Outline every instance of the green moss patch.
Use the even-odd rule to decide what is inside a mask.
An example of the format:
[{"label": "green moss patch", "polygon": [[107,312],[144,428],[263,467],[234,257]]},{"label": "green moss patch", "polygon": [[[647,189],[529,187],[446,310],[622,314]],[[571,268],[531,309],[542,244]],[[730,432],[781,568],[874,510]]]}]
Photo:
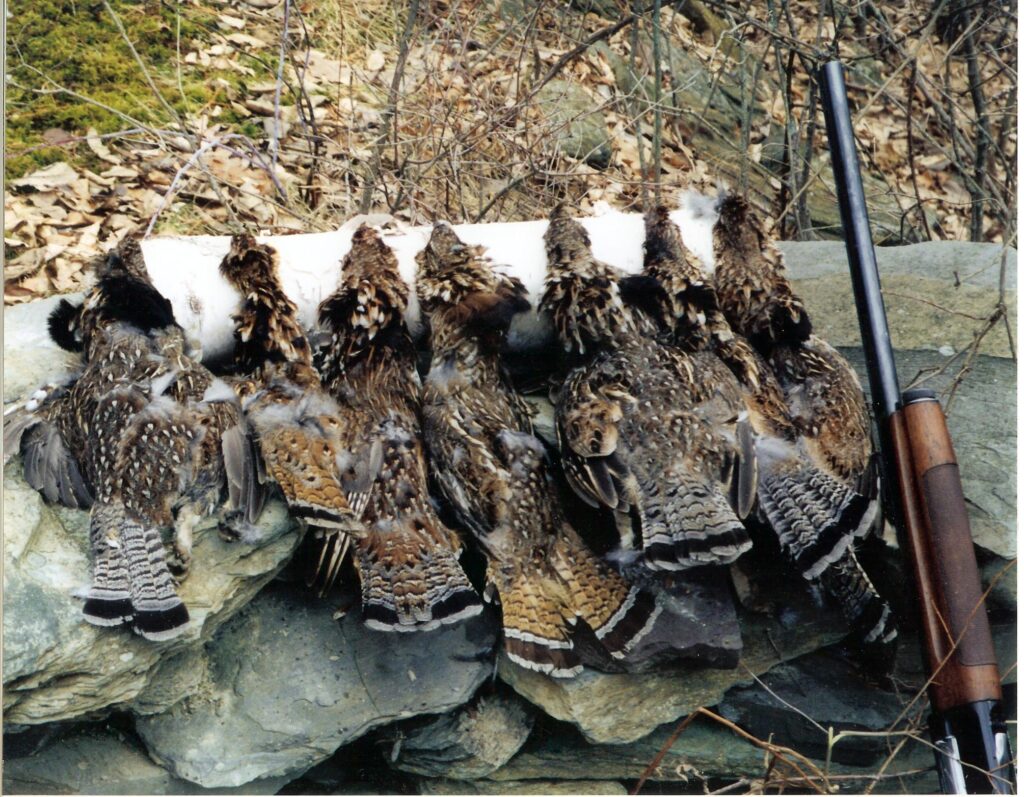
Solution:
[{"label": "green moss patch", "polygon": [[[11,0],[8,5],[7,43],[8,63],[5,175],[9,180],[58,160],[71,159],[88,166],[91,153],[84,145],[49,146],[61,131],[71,136],[83,136],[91,126],[103,134],[133,128],[133,119],[150,126],[165,127],[174,119],[154,94],[105,4],[92,0]],[[181,65],[181,87],[178,82],[177,41],[183,55],[208,41],[216,19],[215,12],[196,5],[114,0],[110,3],[163,99],[179,114],[186,115],[218,102],[227,105],[227,88],[211,79],[219,76],[236,85],[238,76]]]}]

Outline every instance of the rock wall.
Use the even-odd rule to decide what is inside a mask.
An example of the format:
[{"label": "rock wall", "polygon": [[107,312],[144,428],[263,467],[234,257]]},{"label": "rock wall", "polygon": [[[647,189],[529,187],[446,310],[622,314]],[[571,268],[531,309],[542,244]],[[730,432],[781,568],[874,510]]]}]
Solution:
[{"label": "rock wall", "polygon": [[[734,570],[737,617],[721,624],[715,646],[732,654],[736,667],[705,669],[691,662],[660,665],[651,672],[606,674],[589,671],[575,681],[555,681],[517,668],[495,653],[496,619],[492,611],[463,626],[412,638],[364,630],[355,611],[335,621],[334,607],[312,599],[285,577],[299,535],[279,504],[271,506],[257,545],[227,544],[209,527],[197,533],[194,566],[182,592],[195,620],[186,636],[156,645],[122,632],[98,629],[81,623],[79,592],[88,582],[85,514],[46,506],[24,483],[16,456],[4,472],[4,789],[9,793],[273,793],[285,787],[291,793],[624,793],[645,773],[658,791],[695,792],[765,776],[765,750],[742,734],[791,748],[826,773],[835,789],[857,793],[877,776],[877,791],[935,791],[937,785],[928,748],[904,737],[878,735],[902,715],[923,679],[898,551],[882,545],[864,555],[873,577],[902,615],[902,641],[894,683],[874,684],[830,647],[845,631],[839,616],[820,609],[800,584],[772,565],[766,548]],[[922,371],[937,370],[927,383],[941,390],[959,382],[949,413],[984,579],[994,585],[988,604],[1011,708],[1016,689],[1016,364],[1001,326],[988,333],[966,373],[953,354],[969,345],[998,298],[1001,249],[981,244],[925,244],[878,251],[900,374],[905,385]],[[818,330],[863,370],[843,248],[836,243],[783,244],[798,292],[805,298]],[[5,403],[22,396],[67,368],[67,359],[44,338],[49,299],[5,312]],[[1009,249],[1004,299],[1016,327],[1015,251]],[[700,706],[712,706],[722,721],[700,717],[677,735],[678,722]],[[859,731],[835,741],[827,769],[824,761],[829,731]],[[894,746],[900,753],[882,768]]]}]

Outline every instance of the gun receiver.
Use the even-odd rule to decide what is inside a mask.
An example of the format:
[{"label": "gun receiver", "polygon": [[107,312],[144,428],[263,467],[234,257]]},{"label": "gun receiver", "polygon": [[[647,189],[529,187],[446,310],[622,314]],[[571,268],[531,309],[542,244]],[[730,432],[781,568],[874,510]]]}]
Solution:
[{"label": "gun receiver", "polygon": [[923,657],[930,676],[928,691],[933,713],[930,722],[941,786],[946,794],[1015,794],[1015,774],[1003,710],[1001,685],[973,547],[958,467],[942,408],[931,390],[913,390],[900,393],[866,209],[841,62],[826,63],[819,72],[831,156],[880,444],[885,495],[903,511],[896,513],[901,542],[916,588],[922,629]]}]

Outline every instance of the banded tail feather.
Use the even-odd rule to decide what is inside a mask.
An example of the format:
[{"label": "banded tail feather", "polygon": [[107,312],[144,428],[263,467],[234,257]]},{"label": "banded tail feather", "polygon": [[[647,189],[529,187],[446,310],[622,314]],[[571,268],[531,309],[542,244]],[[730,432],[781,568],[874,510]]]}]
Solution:
[{"label": "banded tail feather", "polygon": [[189,621],[188,611],[176,592],[171,574],[166,561],[163,542],[156,529],[124,515],[121,523],[120,540],[128,570],[130,597],[133,610],[132,627],[135,632],[152,641],[165,641],[180,635],[185,629]]},{"label": "banded tail feather", "polygon": [[679,570],[697,566],[730,563],[752,547],[750,537],[726,497],[702,481],[684,473],[675,478],[665,478],[664,473],[642,485],[643,503],[639,511],[645,564],[653,570]]},{"label": "banded tail feather", "polygon": [[358,522],[354,513],[336,508],[313,504],[295,496],[288,499],[289,509],[293,515],[308,522],[310,526],[341,531],[358,528]]},{"label": "banded tail feather", "polygon": [[91,624],[105,627],[116,626],[131,622],[134,612],[131,600],[128,568],[120,535],[120,524],[123,519],[123,513],[118,507],[108,504],[95,504],[90,515],[90,541],[93,565],[92,581],[86,596],[83,612],[84,619]]},{"label": "banded tail feather", "polygon": [[482,611],[482,602],[462,569],[458,559],[458,549],[438,520],[412,514],[393,521],[379,521],[370,527],[367,534],[354,544],[354,558],[361,581],[363,619],[367,627],[382,632],[428,631],[475,616]]},{"label": "banded tail feather", "polygon": [[853,547],[855,538],[863,536],[875,526],[879,510],[878,502],[852,490],[815,467],[770,468],[761,479],[759,490],[760,508],[779,539],[783,554],[808,581],[819,584],[838,605],[853,628],[852,638],[863,653],[862,660],[884,670],[890,667],[895,652],[896,626],[891,609],[878,593],[856,558]]},{"label": "banded tail feather", "polygon": [[583,620],[593,629],[598,639],[614,659],[624,659],[635,649],[642,639],[652,631],[661,613],[661,608],[649,593],[634,586],[630,586],[626,595],[614,612],[603,621],[596,612],[590,611],[581,615]]},{"label": "banded tail feather", "polygon": [[662,611],[649,594],[635,587],[626,587],[621,602],[587,609],[565,605],[541,585],[536,577],[522,574],[498,592],[502,607],[504,646],[509,659],[519,666],[557,678],[572,678],[583,672],[583,660],[573,639],[580,619],[593,631],[599,643],[613,660],[624,660],[651,631]]},{"label": "banded tail feather", "polygon": [[588,548],[571,529],[564,528],[562,539],[555,549],[551,558],[552,564],[559,576],[568,586],[574,614],[590,628],[609,655],[616,660],[624,659],[653,628],[661,612],[661,608],[650,594],[625,582],[621,576]]},{"label": "banded tail feather", "polygon": [[822,587],[838,604],[845,617],[852,627],[850,641],[861,653],[860,659],[874,669],[884,671],[890,670],[895,656],[898,633],[895,616],[887,602],[879,594],[851,548],[841,557],[822,572],[819,580]]},{"label": "banded tail feather", "polygon": [[301,423],[309,423],[308,418],[290,425],[280,424],[272,426],[265,421],[278,411],[277,405],[271,404],[255,413],[250,410],[250,421],[256,429],[266,472],[279,486],[291,513],[315,529],[343,531],[360,537],[363,532],[362,525],[349,504],[339,477],[337,457],[337,442],[332,438],[308,431]]},{"label": "banded tail feather", "polygon": [[875,524],[878,511],[877,501],[857,493],[817,468],[798,466],[766,468],[760,481],[758,492],[760,509],[779,539],[784,554],[806,579],[811,580],[818,577],[831,564],[839,560],[850,547],[854,538],[865,535]]},{"label": "banded tail feather", "polygon": [[489,568],[489,582],[496,586],[501,605],[504,645],[507,656],[516,664],[530,670],[561,678],[572,678],[583,671],[583,663],[571,640],[577,616],[571,606],[571,597],[562,585],[554,585],[543,581],[538,571],[521,568],[511,575],[504,576],[495,572],[493,566]]}]

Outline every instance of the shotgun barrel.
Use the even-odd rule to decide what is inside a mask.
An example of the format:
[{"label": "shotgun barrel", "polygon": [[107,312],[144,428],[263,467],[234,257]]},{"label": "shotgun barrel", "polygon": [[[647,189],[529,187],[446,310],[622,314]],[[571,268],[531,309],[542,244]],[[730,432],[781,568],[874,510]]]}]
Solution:
[{"label": "shotgun barrel", "polygon": [[958,467],[943,412],[932,390],[900,391],[871,236],[841,62],[826,63],[819,72],[829,145],[880,445],[885,494],[901,511],[893,513],[916,590],[922,629],[922,654],[930,677],[928,690],[932,711],[930,723],[941,787],[946,794],[1015,794],[1015,773],[1002,706],[1001,684],[979,578]]}]

